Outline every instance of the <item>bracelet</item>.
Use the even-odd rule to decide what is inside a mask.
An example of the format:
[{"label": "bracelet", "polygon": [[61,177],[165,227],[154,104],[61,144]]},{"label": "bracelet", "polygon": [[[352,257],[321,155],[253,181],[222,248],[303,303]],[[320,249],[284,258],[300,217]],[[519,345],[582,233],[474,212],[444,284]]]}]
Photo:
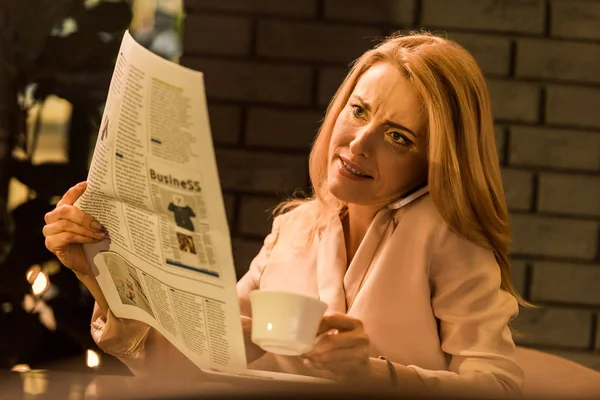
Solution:
[{"label": "bracelet", "polygon": [[398,383],[397,372],[395,367],[387,358],[383,356],[379,356],[378,359],[386,361],[390,376],[391,386],[393,388],[398,388]]}]

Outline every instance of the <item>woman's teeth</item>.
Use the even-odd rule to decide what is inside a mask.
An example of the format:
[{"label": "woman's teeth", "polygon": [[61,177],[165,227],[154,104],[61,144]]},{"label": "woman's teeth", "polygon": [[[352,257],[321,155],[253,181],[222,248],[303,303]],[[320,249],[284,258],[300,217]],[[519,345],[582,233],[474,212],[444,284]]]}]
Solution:
[{"label": "woman's teeth", "polygon": [[345,168],[355,174],[361,176],[366,177],[368,176],[364,174],[355,169],[354,169],[347,164],[344,160],[341,160]]}]

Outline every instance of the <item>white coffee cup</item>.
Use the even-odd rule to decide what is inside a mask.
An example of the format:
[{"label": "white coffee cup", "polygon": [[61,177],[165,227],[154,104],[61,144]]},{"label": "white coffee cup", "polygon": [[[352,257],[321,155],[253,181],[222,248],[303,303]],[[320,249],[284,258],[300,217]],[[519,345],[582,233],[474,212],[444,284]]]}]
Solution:
[{"label": "white coffee cup", "polygon": [[293,293],[285,292],[256,290],[250,293],[250,297],[252,313],[252,326],[251,341],[267,352],[284,355],[293,356],[304,354],[313,348],[320,323],[327,308],[327,304],[315,298]]}]

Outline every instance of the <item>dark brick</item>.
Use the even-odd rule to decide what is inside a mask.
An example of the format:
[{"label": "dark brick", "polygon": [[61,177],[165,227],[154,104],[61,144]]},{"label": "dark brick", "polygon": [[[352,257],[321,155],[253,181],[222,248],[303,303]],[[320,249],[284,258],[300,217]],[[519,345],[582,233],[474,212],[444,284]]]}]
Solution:
[{"label": "dark brick", "polygon": [[551,1],[551,32],[552,36],[582,39],[600,39],[600,3],[586,0],[580,1],[576,0],[562,1]]},{"label": "dark brick", "polygon": [[568,81],[584,81],[596,83],[600,82],[600,44],[530,39],[519,39],[517,43],[517,53],[516,58],[517,62],[516,73],[517,77],[545,78]]},{"label": "dark brick", "polygon": [[299,66],[225,60],[218,60],[192,57],[182,59],[182,64],[189,67],[203,72],[205,77],[207,96],[213,99],[222,99],[242,101],[260,101],[287,104],[309,105],[312,95],[312,73],[310,68]]},{"label": "dark brick", "polygon": [[554,85],[547,88],[546,115],[546,123],[577,126],[585,127],[600,128],[600,112],[598,112],[598,106],[600,103],[600,89],[592,88]]},{"label": "dark brick", "polygon": [[252,261],[259,252],[262,247],[263,241],[259,240],[251,240],[233,237],[232,242],[232,249],[236,273],[238,280],[247,272]]},{"label": "dark brick", "polygon": [[458,33],[451,33],[447,36],[461,45],[472,54],[484,74],[504,75],[508,75],[510,67],[511,58],[510,51],[510,38],[487,35],[482,35]]},{"label": "dark brick", "polygon": [[239,140],[241,129],[241,110],[239,107],[226,105],[210,104],[208,107],[211,129],[214,142],[220,144],[236,144]]},{"label": "dark brick", "polygon": [[321,106],[327,106],[349,71],[347,68],[325,68],[319,71],[318,90],[318,104]]},{"label": "dark brick", "polygon": [[185,0],[185,6],[188,13],[191,13],[204,10],[229,11],[243,12],[274,15],[280,15],[300,17],[312,17],[316,15],[317,11],[317,0],[295,0],[291,1],[271,0]]},{"label": "dark brick", "polygon": [[519,344],[530,345],[541,345],[556,346],[578,348],[587,348],[590,344],[590,335],[592,327],[592,315],[591,311],[560,308],[553,308],[546,307],[538,309],[526,308],[521,308],[519,316],[514,320],[513,325],[520,334],[515,337],[515,341]]},{"label": "dark brick", "polygon": [[565,303],[572,303],[594,305],[600,305],[600,265],[584,265],[546,262],[535,262],[533,266],[533,274],[531,290],[531,297],[533,301],[545,301]]},{"label": "dark brick", "polygon": [[357,58],[366,50],[374,46],[373,39],[381,37],[382,31],[376,28],[356,26],[352,25],[344,26],[315,23],[264,20],[259,23],[258,30],[258,54],[267,57],[279,57],[295,59],[325,61],[338,62],[346,64]]},{"label": "dark brick", "polygon": [[238,232],[242,234],[253,235],[264,237],[270,233],[273,221],[272,211],[280,202],[276,197],[254,196],[246,195],[241,198],[240,214],[238,222]]},{"label": "dark brick", "polygon": [[535,215],[512,214],[511,219],[513,239],[511,246],[511,253],[555,257],[561,257],[585,260],[595,259],[598,241],[598,223],[591,221],[546,217]]},{"label": "dark brick", "polygon": [[600,137],[597,133],[589,132],[531,127],[516,126],[510,128],[509,164],[539,167],[549,167],[565,169],[588,170],[600,170]]},{"label": "dark brick", "polygon": [[548,173],[541,173],[539,181],[538,211],[545,212],[575,214],[595,216],[600,216],[600,176]]},{"label": "dark brick", "polygon": [[183,47],[185,55],[191,55],[201,53],[205,53],[236,56],[247,55],[250,51],[251,25],[250,20],[242,17],[211,15],[192,14],[186,17],[185,27],[183,39]]},{"label": "dark brick", "polygon": [[501,80],[488,80],[488,84],[494,117],[498,119],[528,122],[536,122],[538,118],[539,108],[539,101],[540,91],[537,85],[526,83]]},{"label": "dark brick", "polygon": [[544,2],[540,0],[505,0],[501,1],[493,0],[423,0],[422,11],[422,21],[421,25],[427,28],[455,28],[507,32],[536,33],[540,34],[544,32]]},{"label": "dark brick", "polygon": [[501,170],[505,194],[505,196],[509,209],[514,210],[529,210],[531,207],[533,188],[533,173],[529,171],[503,169]]},{"label": "dark brick", "polygon": [[249,110],[246,128],[246,143],[250,145],[281,147],[286,147],[304,149],[310,148],[323,116],[322,112],[308,111],[288,111],[263,108],[254,108]]},{"label": "dark brick", "polygon": [[221,150],[217,149],[216,154],[222,188],[226,190],[234,190],[272,193],[291,192],[297,188],[305,188],[307,180],[307,162],[305,157],[301,156],[283,155],[261,152],[250,152],[239,150]]},{"label": "dark brick", "polygon": [[400,26],[408,25],[412,25],[416,8],[416,0],[372,0],[368,1],[360,0],[325,0],[325,17],[329,19],[349,21],[392,24]]}]

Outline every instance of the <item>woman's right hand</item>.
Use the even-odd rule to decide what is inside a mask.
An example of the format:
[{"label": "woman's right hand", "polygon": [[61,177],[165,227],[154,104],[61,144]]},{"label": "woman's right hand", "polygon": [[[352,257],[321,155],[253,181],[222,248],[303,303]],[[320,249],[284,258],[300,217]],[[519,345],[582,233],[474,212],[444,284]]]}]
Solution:
[{"label": "woman's right hand", "polygon": [[46,247],[66,266],[75,272],[78,277],[92,276],[92,271],[83,251],[82,243],[97,243],[108,237],[106,229],[94,218],[73,205],[78,198],[84,193],[87,187],[87,182],[82,182],[68,190],[57,204],[55,209],[44,216],[46,224],[43,229]]}]

